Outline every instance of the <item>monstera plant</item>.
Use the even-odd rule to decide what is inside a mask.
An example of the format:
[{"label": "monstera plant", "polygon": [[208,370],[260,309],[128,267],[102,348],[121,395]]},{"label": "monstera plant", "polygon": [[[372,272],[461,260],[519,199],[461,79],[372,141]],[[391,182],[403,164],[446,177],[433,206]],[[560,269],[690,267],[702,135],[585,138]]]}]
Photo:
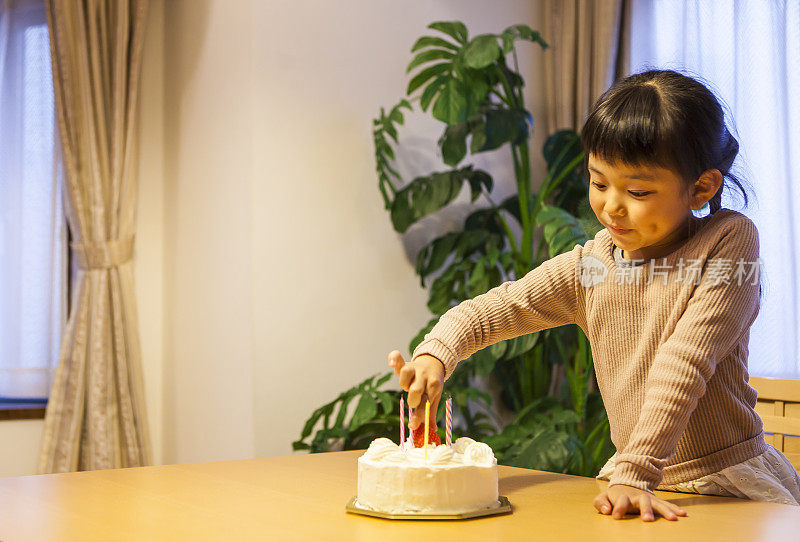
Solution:
[{"label": "monstera plant", "polygon": [[[565,129],[548,136],[543,151],[548,170],[534,193],[529,144],[534,122],[524,102],[524,82],[517,65],[516,47],[521,43],[547,48],[539,33],[524,25],[510,26],[498,34],[482,34],[470,38],[464,23],[454,21],[429,24],[434,34],[421,37],[412,46],[413,57],[406,71],[412,72],[405,97],[389,110],[382,108],[373,126],[378,185],[394,229],[401,234],[416,222],[449,206],[466,186],[475,205],[459,230],[441,235],[422,248],[415,259],[421,286],[429,289],[428,307],[433,316],[408,345],[411,352],[444,312],[456,304],[510,280],[516,280],[548,259],[585,242],[601,228],[589,206],[579,134]],[[487,347],[460,363],[445,385],[445,394],[454,398],[454,434],[471,436],[491,444],[501,464],[593,476],[613,451],[605,411],[596,388],[589,342],[578,325],[568,325],[514,338]],[[360,449],[378,436],[396,437],[399,420],[399,391],[383,388],[393,373],[372,376],[313,412],[292,447],[316,452],[337,449]],[[404,124],[404,114],[416,107],[444,124],[438,144],[446,168],[407,181],[401,178],[395,164],[399,128]],[[516,180],[516,193],[501,202],[492,198],[493,179],[490,173],[465,162],[468,156],[507,147]],[[503,410],[514,413],[511,422],[503,424],[485,384],[492,379],[499,384]]]}]

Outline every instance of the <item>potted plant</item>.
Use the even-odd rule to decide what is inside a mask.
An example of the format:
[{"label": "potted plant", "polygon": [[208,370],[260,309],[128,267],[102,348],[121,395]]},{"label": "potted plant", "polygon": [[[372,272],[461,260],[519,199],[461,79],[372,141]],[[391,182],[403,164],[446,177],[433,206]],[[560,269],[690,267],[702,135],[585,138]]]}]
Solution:
[{"label": "potted plant", "polygon": [[[433,316],[408,345],[411,352],[447,309],[506,281],[520,278],[543,261],[585,242],[601,228],[590,208],[579,134],[565,129],[549,136],[543,150],[548,170],[537,191],[533,192],[529,143],[533,122],[523,98],[524,82],[517,67],[516,48],[518,41],[548,47],[539,34],[526,25],[512,25],[498,34],[483,34],[470,38],[466,26],[457,20],[428,25],[437,34],[420,37],[410,49],[414,55],[406,71],[415,71],[408,84],[405,98],[372,121],[378,185],[394,229],[401,234],[416,222],[452,203],[465,186],[470,190],[472,203],[482,197],[487,203],[468,214],[461,230],[437,237],[418,252],[415,268],[422,286],[429,289],[428,307]],[[454,397],[454,432],[488,442],[502,464],[594,476],[613,451],[605,411],[596,388],[589,342],[578,325],[568,325],[511,339],[484,348],[459,365],[446,384],[445,393]],[[393,373],[370,377],[312,413],[293,447],[314,452],[336,449],[360,449],[379,436],[393,437],[399,424],[399,391],[381,389]],[[404,122],[404,112],[413,110],[412,102],[445,125],[437,144],[447,168],[403,182],[394,165],[399,128]],[[493,179],[490,173],[463,163],[467,156],[502,148],[509,148],[517,192],[500,203],[491,198]],[[478,381],[491,378],[500,386],[502,406],[515,414],[509,424],[493,414],[491,394]]]}]

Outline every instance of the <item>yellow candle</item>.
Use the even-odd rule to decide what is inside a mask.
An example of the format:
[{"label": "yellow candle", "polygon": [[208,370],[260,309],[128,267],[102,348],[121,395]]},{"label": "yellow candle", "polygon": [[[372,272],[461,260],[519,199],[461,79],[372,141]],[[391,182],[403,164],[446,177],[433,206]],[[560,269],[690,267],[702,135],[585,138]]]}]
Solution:
[{"label": "yellow candle", "polygon": [[427,462],[427,450],[429,438],[428,436],[429,432],[430,403],[427,399],[426,401],[425,414],[425,422],[424,445],[424,451],[425,459]]}]

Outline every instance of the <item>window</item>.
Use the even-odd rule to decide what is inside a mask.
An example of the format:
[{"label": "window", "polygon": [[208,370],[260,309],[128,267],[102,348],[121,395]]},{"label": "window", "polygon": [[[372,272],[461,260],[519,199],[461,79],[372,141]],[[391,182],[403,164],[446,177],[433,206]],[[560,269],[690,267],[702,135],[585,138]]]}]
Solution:
[{"label": "window", "polygon": [[756,197],[743,210],[741,202],[723,198],[723,206],[741,210],[755,222],[759,230],[764,293],[759,314],[751,328],[749,348],[749,368],[752,375],[785,378],[800,378],[800,290],[798,270],[800,266],[800,222],[792,218],[800,215],[800,103],[800,4],[795,0],[743,0],[722,2],[658,0],[634,0],[632,14],[631,69],[636,73],[650,67],[685,70],[702,78],[725,103],[734,122],[728,124],[741,145],[733,170],[753,187]]},{"label": "window", "polygon": [[48,35],[44,4],[42,0],[18,0],[0,4],[0,398],[46,398],[49,392],[66,318],[67,229],[62,210],[61,189],[62,172],[59,163]]}]

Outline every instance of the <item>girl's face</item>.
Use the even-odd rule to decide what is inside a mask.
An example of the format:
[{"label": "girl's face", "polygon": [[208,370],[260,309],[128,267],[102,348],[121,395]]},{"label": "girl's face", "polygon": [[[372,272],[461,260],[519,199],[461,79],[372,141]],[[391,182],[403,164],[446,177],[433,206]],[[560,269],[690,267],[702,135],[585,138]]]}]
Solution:
[{"label": "girl's face", "polygon": [[[590,177],[589,202],[599,221],[609,230],[614,244],[624,251],[623,256],[629,259],[644,259],[657,258],[672,252],[685,238],[690,221],[695,220],[691,211],[689,194],[685,182],[669,169],[652,166],[633,167],[622,164],[612,166],[590,153],[588,163]],[[616,231],[615,226],[626,231]]]}]

